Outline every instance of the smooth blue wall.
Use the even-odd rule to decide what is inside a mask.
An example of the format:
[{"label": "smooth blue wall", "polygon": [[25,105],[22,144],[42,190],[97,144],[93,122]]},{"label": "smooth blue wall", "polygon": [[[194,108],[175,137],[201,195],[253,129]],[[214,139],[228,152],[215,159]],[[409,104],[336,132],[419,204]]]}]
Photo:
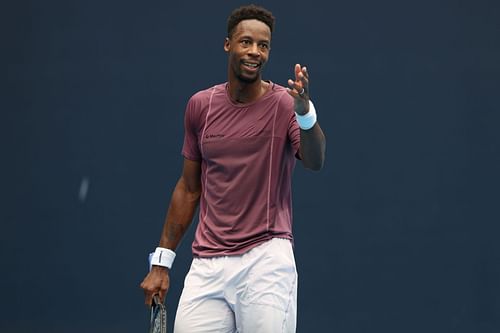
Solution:
[{"label": "smooth blue wall", "polygon": [[[500,168],[500,3],[496,1],[313,1],[265,1],[278,19],[266,78],[285,85],[297,62],[308,65],[311,75],[311,90],[328,143],[326,166],[320,173],[310,173],[297,166],[294,182],[294,223],[296,258],[300,275],[298,332],[408,332],[499,332],[500,324],[499,172]],[[0,138],[2,143],[0,232],[0,332],[147,332],[148,313],[138,286],[147,271],[146,254],[156,246],[171,192],[181,169],[182,121],[185,103],[194,92],[226,80],[226,56],[222,50],[226,16],[242,1],[19,1],[0,4],[1,63]],[[189,259],[193,227],[178,251],[167,304],[172,322]]]}]

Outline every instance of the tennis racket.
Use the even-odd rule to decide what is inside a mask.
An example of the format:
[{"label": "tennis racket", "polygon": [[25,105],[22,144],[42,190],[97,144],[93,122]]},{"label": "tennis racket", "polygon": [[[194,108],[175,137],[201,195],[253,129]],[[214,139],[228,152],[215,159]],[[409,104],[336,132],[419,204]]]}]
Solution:
[{"label": "tennis racket", "polygon": [[160,301],[159,295],[154,295],[151,310],[150,328],[149,333],[167,333],[167,313],[165,305]]}]

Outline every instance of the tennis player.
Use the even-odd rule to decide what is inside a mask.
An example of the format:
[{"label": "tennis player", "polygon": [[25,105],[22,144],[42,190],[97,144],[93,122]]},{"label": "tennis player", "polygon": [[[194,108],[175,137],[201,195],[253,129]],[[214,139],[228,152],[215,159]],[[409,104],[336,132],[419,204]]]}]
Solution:
[{"label": "tennis player", "polygon": [[152,268],[141,285],[145,293],[145,301],[149,306],[155,293],[164,301],[170,283],[169,274],[175,255],[175,250],[190,224],[199,205],[199,220],[192,245],[193,259],[178,306],[174,328],[175,333],[218,332],[261,333],[296,332],[297,275],[292,245],[292,213],[291,182],[293,170],[297,159],[308,169],[320,170],[324,164],[325,138],[317,119],[316,111],[309,95],[309,76],[307,68],[297,64],[293,69],[295,79],[288,80],[288,87],[283,87],[271,81],[262,79],[263,69],[269,58],[274,21],[272,13],[261,7],[250,5],[235,9],[229,17],[224,48],[228,56],[227,81],[194,94],[188,102],[185,113],[185,135],[182,151],[184,162],[182,173],[174,189],[159,244],[152,256]]}]

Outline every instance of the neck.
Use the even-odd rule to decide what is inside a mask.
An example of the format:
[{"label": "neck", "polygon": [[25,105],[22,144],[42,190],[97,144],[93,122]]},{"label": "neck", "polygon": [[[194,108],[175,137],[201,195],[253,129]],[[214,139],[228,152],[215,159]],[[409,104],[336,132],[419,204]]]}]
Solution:
[{"label": "neck", "polygon": [[265,94],[266,91],[269,84],[259,78],[253,82],[244,82],[236,78],[229,78],[228,83],[228,91],[231,98],[234,102],[244,104],[249,103],[255,101]]}]

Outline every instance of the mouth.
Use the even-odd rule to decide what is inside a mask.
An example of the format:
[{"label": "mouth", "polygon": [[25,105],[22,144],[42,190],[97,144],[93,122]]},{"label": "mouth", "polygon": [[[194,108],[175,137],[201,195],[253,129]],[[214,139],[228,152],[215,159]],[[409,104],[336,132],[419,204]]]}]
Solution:
[{"label": "mouth", "polygon": [[242,65],[249,71],[257,71],[260,66],[261,66],[260,62],[256,62],[242,61]]}]

